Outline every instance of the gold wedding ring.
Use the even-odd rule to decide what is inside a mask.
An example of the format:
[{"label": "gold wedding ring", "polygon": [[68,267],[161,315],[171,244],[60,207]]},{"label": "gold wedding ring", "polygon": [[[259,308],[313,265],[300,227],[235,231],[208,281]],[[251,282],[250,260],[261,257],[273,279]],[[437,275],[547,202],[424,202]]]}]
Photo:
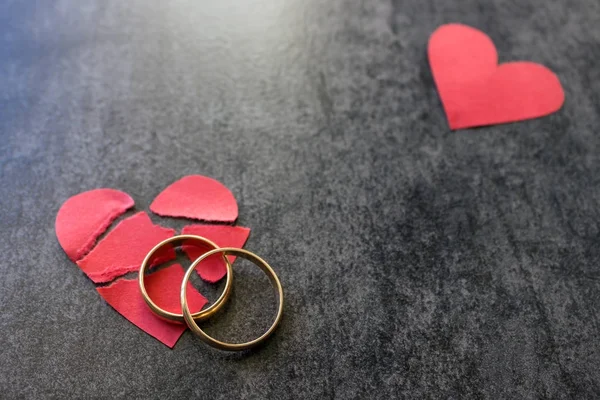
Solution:
[{"label": "gold wedding ring", "polygon": [[[181,301],[183,316],[189,328],[207,344],[222,350],[235,351],[245,350],[255,347],[263,342],[272,335],[279,323],[282,317],[283,307],[283,291],[279,279],[271,267],[262,259],[252,252],[243,249],[233,248],[217,248],[204,254],[194,261],[184,276],[181,287]],[[213,338],[207,334],[197,325],[194,317],[189,308],[187,301],[187,289],[188,283],[192,274],[195,269],[202,261],[211,256],[218,253],[222,253],[224,257],[227,255],[233,255],[247,259],[259,267],[266,273],[277,292],[279,302],[275,320],[267,331],[259,337],[251,341],[243,343],[226,343]]]},{"label": "gold wedding ring", "polygon": [[[142,296],[146,303],[155,314],[168,321],[184,323],[184,315],[170,312],[163,309],[156,305],[149,296],[146,290],[144,282],[145,278],[145,273],[149,266],[152,256],[160,249],[169,243],[187,240],[191,240],[199,242],[213,249],[220,249],[215,243],[203,237],[195,235],[176,235],[157,244],[146,256],[141,265],[139,273],[139,285]],[[224,253],[223,258],[226,264],[227,272],[227,277],[224,290],[218,299],[209,307],[189,315],[191,319],[202,320],[206,319],[218,312],[220,308],[224,306],[231,293],[233,273],[231,264]],[[184,281],[189,282],[189,278]]]}]

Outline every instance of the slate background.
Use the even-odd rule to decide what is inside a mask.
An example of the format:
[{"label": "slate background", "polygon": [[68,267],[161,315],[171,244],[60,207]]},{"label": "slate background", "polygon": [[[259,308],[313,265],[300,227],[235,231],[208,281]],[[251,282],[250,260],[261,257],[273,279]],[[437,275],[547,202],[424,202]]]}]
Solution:
[{"label": "slate background", "polygon": [[[444,398],[596,398],[600,396],[600,244],[600,135],[600,3],[595,0],[551,1],[515,0],[375,1],[309,0],[192,2],[63,0],[50,2],[6,1],[0,5],[0,152],[1,173],[0,388],[3,398],[245,398],[249,399]],[[253,228],[247,247],[267,259],[279,273],[287,296],[284,322],[267,346],[249,354],[228,354],[211,350],[187,331],[172,351],[131,325],[101,300],[92,283],[66,258],[54,235],[54,217],[61,203],[71,195],[97,187],[114,187],[130,193],[142,211],[165,186],[187,174],[205,174],[226,183],[240,202],[239,224]],[[485,30],[497,44],[501,61],[527,59],[547,65],[559,75],[567,94],[564,109],[545,119],[450,133],[426,61],[428,34],[446,22],[461,22]],[[237,275],[235,301],[219,323],[222,338],[251,337],[269,322],[273,305],[268,282],[245,265]]]}]

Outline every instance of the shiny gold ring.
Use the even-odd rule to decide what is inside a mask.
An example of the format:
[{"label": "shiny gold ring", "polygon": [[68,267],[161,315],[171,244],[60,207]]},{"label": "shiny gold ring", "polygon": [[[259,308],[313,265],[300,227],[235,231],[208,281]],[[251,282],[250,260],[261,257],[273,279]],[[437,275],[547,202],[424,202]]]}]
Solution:
[{"label": "shiny gold ring", "polygon": [[[176,314],[165,310],[157,306],[151,299],[146,291],[144,281],[145,273],[152,256],[161,248],[167,244],[177,241],[188,240],[199,241],[213,249],[220,249],[215,243],[203,237],[195,235],[177,235],[164,240],[156,245],[146,256],[141,265],[139,273],[139,284],[140,290],[145,302],[155,314],[164,319],[173,322],[184,323],[184,318],[182,314]],[[223,253],[223,258],[226,264],[227,272],[227,277],[224,290],[218,299],[209,307],[190,315],[191,319],[203,320],[208,318],[217,312],[225,304],[231,293],[233,274],[232,265]],[[185,282],[189,282],[189,276]]]},{"label": "shiny gold ring", "polygon": [[[194,263],[187,270],[182,282],[181,291],[181,303],[184,318],[189,328],[206,343],[221,350],[236,351],[249,349],[260,344],[273,334],[282,317],[283,307],[283,291],[279,279],[271,267],[262,259],[253,253],[243,249],[235,248],[217,248],[206,253],[194,261]],[[263,270],[268,276],[273,286],[277,290],[279,300],[278,309],[275,320],[269,329],[261,336],[251,341],[243,343],[228,343],[217,340],[205,333],[196,323],[189,309],[187,301],[187,290],[188,282],[194,270],[198,264],[207,258],[220,252],[224,256],[229,254],[244,258],[255,264]]]}]

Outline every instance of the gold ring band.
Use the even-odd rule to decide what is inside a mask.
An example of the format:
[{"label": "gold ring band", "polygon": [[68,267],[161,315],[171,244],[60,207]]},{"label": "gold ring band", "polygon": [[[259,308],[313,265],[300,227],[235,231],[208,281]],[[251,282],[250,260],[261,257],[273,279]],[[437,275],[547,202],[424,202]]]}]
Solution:
[{"label": "gold ring band", "polygon": [[[155,314],[164,319],[173,322],[184,323],[184,315],[170,312],[158,307],[149,296],[146,290],[144,282],[146,270],[153,255],[164,246],[173,242],[185,240],[192,240],[201,242],[215,250],[221,249],[215,243],[203,237],[195,235],[184,235],[177,235],[164,240],[155,246],[146,256],[141,265],[139,273],[139,283],[140,291],[145,302]],[[225,304],[231,293],[233,274],[233,270],[231,264],[224,253],[223,258],[226,264],[227,272],[227,277],[224,290],[218,299],[209,307],[193,314],[187,309],[191,319],[203,320],[208,318],[214,314]],[[189,275],[185,281],[189,282]],[[205,260],[204,254],[201,258]],[[197,262],[192,265],[197,265]]]},{"label": "gold ring band", "polygon": [[[279,279],[273,270],[265,261],[255,254],[244,249],[232,248],[217,248],[204,254],[193,262],[185,274],[182,282],[181,291],[181,303],[183,316],[189,328],[207,344],[222,350],[237,351],[249,349],[260,344],[273,334],[282,317],[283,307],[283,291]],[[187,289],[188,283],[193,272],[198,264],[210,256],[218,253],[222,253],[224,257],[229,254],[244,258],[255,264],[263,270],[268,276],[278,295],[279,302],[276,317],[270,328],[261,336],[251,341],[243,343],[226,343],[213,338],[207,334],[197,325],[189,308],[187,301]]]}]

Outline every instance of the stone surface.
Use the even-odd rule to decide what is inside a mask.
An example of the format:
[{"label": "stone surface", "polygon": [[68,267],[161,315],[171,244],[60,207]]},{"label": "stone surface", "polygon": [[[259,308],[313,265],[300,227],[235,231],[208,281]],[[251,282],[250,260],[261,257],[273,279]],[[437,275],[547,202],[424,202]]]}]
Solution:
[{"label": "stone surface", "polygon": [[[177,398],[186,397],[268,399],[376,398],[596,398],[600,392],[599,292],[600,226],[600,95],[600,3],[596,0],[545,2],[526,0],[369,1],[315,0],[191,2],[62,0],[53,2],[11,1],[0,4],[0,213],[1,217],[0,342],[0,388],[4,398]],[[68,196],[96,187],[113,187],[131,194],[139,212],[166,186],[188,173],[212,176],[231,189],[239,203],[239,224],[253,229],[246,247],[265,258],[279,273],[286,295],[285,315],[279,330],[266,346],[250,354],[226,354],[212,350],[187,332],[172,351],[129,324],[99,298],[91,281],[68,260],[53,234],[57,209]],[[565,108],[545,119],[450,133],[425,57],[428,36],[439,24],[462,21],[491,35],[503,61],[529,60],[545,64],[559,75],[566,92]],[[249,339],[268,326],[275,306],[267,278],[239,260],[232,303],[224,315],[206,328],[221,339]]]}]

